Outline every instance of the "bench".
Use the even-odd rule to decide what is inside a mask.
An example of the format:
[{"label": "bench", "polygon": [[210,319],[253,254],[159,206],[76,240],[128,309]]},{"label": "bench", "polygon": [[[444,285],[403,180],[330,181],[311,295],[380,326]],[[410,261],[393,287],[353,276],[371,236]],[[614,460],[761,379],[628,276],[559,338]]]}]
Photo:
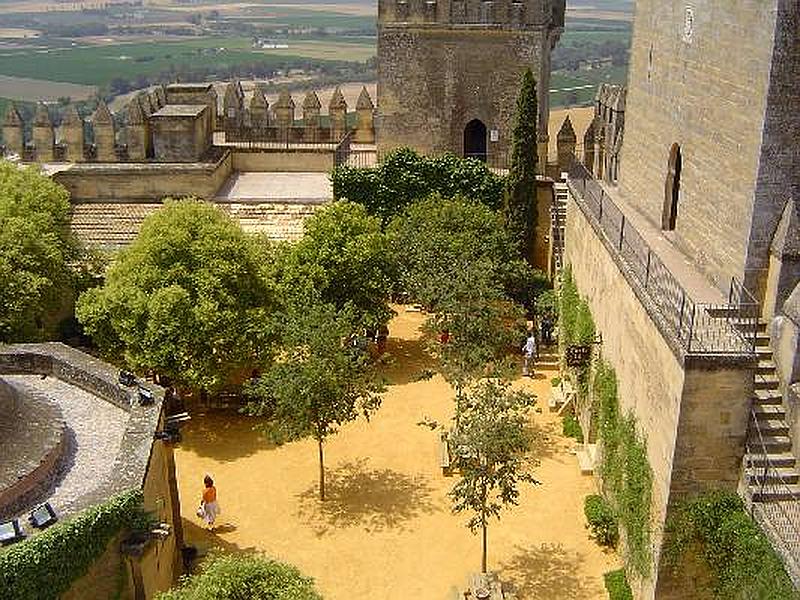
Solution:
[{"label": "bench", "polygon": [[548,402],[548,406],[551,411],[557,411],[574,399],[575,391],[569,381],[562,380],[559,385],[551,388],[551,395]]}]

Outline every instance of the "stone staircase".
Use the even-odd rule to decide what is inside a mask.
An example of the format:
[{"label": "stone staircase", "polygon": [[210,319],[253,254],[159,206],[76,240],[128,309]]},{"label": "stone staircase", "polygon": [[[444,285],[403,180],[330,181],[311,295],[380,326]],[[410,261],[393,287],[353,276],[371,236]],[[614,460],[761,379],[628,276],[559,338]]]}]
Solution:
[{"label": "stone staircase", "polygon": [[800,590],[800,466],[795,458],[775,364],[765,322],[736,323],[741,332],[754,336],[757,362],[754,378],[754,387],[746,441],[746,453],[744,461],[744,471],[740,489],[752,515],[770,540],[773,547],[782,558],[787,571],[795,586]]},{"label": "stone staircase", "polygon": [[800,499],[800,470],[792,450],[792,442],[780,391],[776,369],[765,322],[737,323],[739,329],[755,335],[757,363],[755,375],[751,417],[747,434],[746,480],[753,502],[769,502],[790,500],[796,498]]}]

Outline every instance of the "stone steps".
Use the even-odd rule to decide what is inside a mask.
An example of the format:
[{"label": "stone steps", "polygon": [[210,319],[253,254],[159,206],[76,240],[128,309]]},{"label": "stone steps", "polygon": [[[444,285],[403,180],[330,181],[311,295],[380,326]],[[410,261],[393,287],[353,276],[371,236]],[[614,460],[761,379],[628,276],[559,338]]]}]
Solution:
[{"label": "stone steps", "polygon": [[747,463],[749,468],[758,468],[767,465],[777,468],[796,468],[797,464],[797,460],[791,452],[782,452],[780,453],[774,453],[768,456],[760,455],[752,455],[748,457]]},{"label": "stone steps", "polygon": [[782,405],[782,397],[777,389],[755,389],[753,397],[753,404],[770,405]]},{"label": "stone steps", "polygon": [[752,492],[753,502],[774,502],[795,500],[800,497],[800,484],[790,484],[786,486],[774,487],[761,490],[757,488]]},{"label": "stone steps", "polygon": [[765,470],[751,467],[748,471],[748,480],[751,484],[758,485],[763,481],[769,484],[778,484],[783,483],[791,485],[800,482],[800,473],[795,467],[782,467],[768,468],[765,473]]}]

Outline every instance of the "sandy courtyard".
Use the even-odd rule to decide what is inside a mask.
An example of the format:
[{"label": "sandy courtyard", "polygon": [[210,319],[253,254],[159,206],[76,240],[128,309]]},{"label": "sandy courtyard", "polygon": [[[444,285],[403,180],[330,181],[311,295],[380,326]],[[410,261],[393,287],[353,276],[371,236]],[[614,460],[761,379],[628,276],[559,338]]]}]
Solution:
[{"label": "sandy courtyard", "polygon": [[[344,427],[326,446],[327,499],[323,505],[317,499],[317,460],[315,444],[309,440],[274,448],[258,436],[245,419],[230,415],[194,413],[176,457],[186,541],[203,551],[214,545],[230,550],[256,549],[293,564],[315,579],[319,590],[327,600],[455,600],[470,574],[480,568],[480,539],[464,527],[468,516],[451,514],[447,493],[457,479],[441,475],[436,432],[416,424],[426,417],[445,422],[453,411],[450,388],[439,375],[425,381],[415,381],[420,370],[434,366],[424,353],[418,329],[423,317],[418,313],[401,312],[390,326],[389,351],[396,361],[385,370],[390,383],[380,409],[369,423],[361,420]],[[601,574],[618,566],[615,554],[603,552],[588,536],[583,515],[583,498],[593,490],[592,478],[580,475],[572,441],[560,436],[560,425],[547,409],[547,390],[552,373],[538,374],[538,379],[517,382],[535,392],[544,411],[533,415],[538,438],[533,451],[542,460],[535,473],[542,485],[524,487],[519,506],[508,509],[489,529],[489,569],[499,571],[502,580],[515,586],[519,599],[605,599]],[[194,514],[206,471],[215,478],[223,513],[214,534],[205,532]]]}]

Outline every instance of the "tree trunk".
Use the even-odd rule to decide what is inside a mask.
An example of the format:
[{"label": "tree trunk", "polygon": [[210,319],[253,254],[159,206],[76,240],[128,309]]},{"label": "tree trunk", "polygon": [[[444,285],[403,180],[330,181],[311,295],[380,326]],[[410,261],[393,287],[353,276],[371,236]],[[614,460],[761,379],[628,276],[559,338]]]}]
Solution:
[{"label": "tree trunk", "polygon": [[322,438],[317,438],[318,444],[319,466],[319,488],[320,500],[325,501],[325,480],[324,465],[323,446],[323,442]]},{"label": "tree trunk", "polygon": [[484,521],[482,528],[482,573],[487,573],[487,557],[488,553],[487,536],[487,526]]}]

